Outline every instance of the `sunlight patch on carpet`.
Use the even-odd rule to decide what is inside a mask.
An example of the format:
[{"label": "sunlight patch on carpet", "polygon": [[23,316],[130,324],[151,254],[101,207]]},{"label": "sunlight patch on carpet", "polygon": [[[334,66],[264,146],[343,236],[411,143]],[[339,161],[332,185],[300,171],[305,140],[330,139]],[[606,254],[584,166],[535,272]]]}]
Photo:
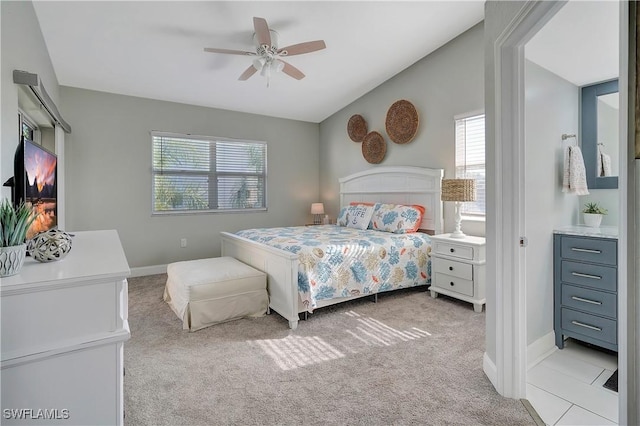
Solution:
[{"label": "sunlight patch on carpet", "polygon": [[345,355],[319,337],[315,336],[310,337],[288,336],[281,339],[256,340],[255,342],[265,353],[271,357],[278,366],[283,370],[289,370],[310,365],[345,357]]},{"label": "sunlight patch on carpet", "polygon": [[347,330],[346,332],[356,339],[367,345],[380,346],[389,346],[417,339],[424,337],[431,336],[431,333],[415,327],[402,331],[387,325],[380,321],[370,317],[363,317],[353,311],[349,311],[344,314],[357,320],[358,326],[353,330]]}]

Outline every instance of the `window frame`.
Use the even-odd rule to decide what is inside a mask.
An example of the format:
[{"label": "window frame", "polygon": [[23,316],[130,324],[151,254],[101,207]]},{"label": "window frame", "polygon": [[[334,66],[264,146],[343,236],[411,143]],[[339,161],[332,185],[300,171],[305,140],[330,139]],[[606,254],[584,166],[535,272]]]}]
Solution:
[{"label": "window frame", "polygon": [[25,125],[31,129],[32,133],[32,138],[30,138],[31,141],[41,146],[41,132],[39,127],[33,119],[26,113],[22,109],[18,108],[18,128],[19,140],[22,140],[23,136],[23,126]]},{"label": "window frame", "polygon": [[[267,158],[268,146],[266,141],[260,141],[243,139],[198,135],[178,133],[162,131],[150,131],[151,149],[151,216],[179,215],[220,214],[233,214],[242,213],[263,212],[268,210],[268,195],[267,186],[268,182],[267,163]],[[155,202],[156,194],[156,187],[155,176],[163,173],[155,170],[153,161],[154,151],[155,137],[164,137],[186,139],[197,141],[204,141],[210,143],[250,144],[261,145],[264,147],[264,172],[260,174],[256,173],[246,173],[247,176],[258,176],[262,178],[264,182],[263,192],[264,206],[260,207],[211,209],[186,209],[164,210],[156,210]],[[177,174],[207,176],[208,178],[224,176],[236,176],[240,173],[228,172],[218,172],[210,169],[206,172],[199,172],[187,170],[173,172],[172,174]],[[216,200],[218,195],[218,185],[208,185],[208,200],[212,199]],[[210,152],[211,157],[215,162],[215,154],[211,154],[211,149]]]},{"label": "window frame", "polygon": [[465,172],[462,176],[457,172],[460,167],[457,162],[458,141],[457,134],[457,125],[459,120],[465,120],[482,116],[484,117],[484,128],[485,132],[484,141],[484,155],[485,159],[483,164],[485,180],[485,206],[483,213],[468,212],[464,210],[465,203],[462,204],[462,217],[466,220],[485,221],[486,217],[486,115],[484,110],[482,109],[460,114],[454,116],[454,172],[455,178],[466,178],[467,173],[466,171],[467,167],[464,164]]}]

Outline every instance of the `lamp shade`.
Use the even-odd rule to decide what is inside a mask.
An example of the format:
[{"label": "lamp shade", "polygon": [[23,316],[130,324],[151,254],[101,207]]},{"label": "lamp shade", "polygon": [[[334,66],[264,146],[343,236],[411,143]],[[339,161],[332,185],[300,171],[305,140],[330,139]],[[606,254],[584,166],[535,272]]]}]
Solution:
[{"label": "lamp shade", "polygon": [[317,215],[321,215],[324,214],[324,208],[323,203],[312,203],[311,208],[311,214]]},{"label": "lamp shade", "polygon": [[454,201],[463,202],[476,200],[476,181],[473,179],[443,179],[442,184],[441,201]]}]

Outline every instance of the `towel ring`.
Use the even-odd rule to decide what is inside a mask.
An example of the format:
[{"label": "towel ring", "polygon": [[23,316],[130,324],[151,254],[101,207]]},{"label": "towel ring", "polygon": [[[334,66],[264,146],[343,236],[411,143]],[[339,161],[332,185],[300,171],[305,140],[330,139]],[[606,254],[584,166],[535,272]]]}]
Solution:
[{"label": "towel ring", "polygon": [[575,143],[577,146],[577,138],[575,134],[563,134],[561,135],[562,141],[564,141],[570,138],[574,138],[575,139]]}]

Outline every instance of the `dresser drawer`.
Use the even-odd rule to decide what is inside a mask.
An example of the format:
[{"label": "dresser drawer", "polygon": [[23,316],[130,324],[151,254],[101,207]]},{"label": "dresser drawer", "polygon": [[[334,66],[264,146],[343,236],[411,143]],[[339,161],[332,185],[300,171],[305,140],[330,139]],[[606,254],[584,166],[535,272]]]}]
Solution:
[{"label": "dresser drawer", "polygon": [[613,344],[617,344],[617,324],[615,320],[608,319],[580,312],[566,308],[562,308],[562,328],[569,331]]},{"label": "dresser drawer", "polygon": [[614,320],[617,316],[617,295],[614,293],[610,293],[564,284],[562,286],[562,306],[573,308],[583,311],[613,318]]},{"label": "dresser drawer", "polygon": [[473,266],[470,264],[463,263],[446,259],[438,258],[432,258],[432,264],[434,268],[434,272],[437,272],[461,278],[468,280],[473,280]]},{"label": "dresser drawer", "polygon": [[436,242],[434,249],[435,253],[463,259],[473,260],[474,255],[473,251],[473,247],[453,244],[442,242]]},{"label": "dresser drawer", "polygon": [[457,277],[449,275],[436,272],[433,283],[435,286],[457,292],[458,293],[473,297],[473,281],[464,279]]},{"label": "dresser drawer", "polygon": [[563,260],[561,268],[561,278],[563,282],[581,285],[599,289],[609,290],[614,292],[617,291],[617,269],[612,267],[567,261]]},{"label": "dresser drawer", "polygon": [[612,240],[595,239],[563,236],[561,244],[561,258],[567,259],[613,265],[617,265],[617,242]]}]

